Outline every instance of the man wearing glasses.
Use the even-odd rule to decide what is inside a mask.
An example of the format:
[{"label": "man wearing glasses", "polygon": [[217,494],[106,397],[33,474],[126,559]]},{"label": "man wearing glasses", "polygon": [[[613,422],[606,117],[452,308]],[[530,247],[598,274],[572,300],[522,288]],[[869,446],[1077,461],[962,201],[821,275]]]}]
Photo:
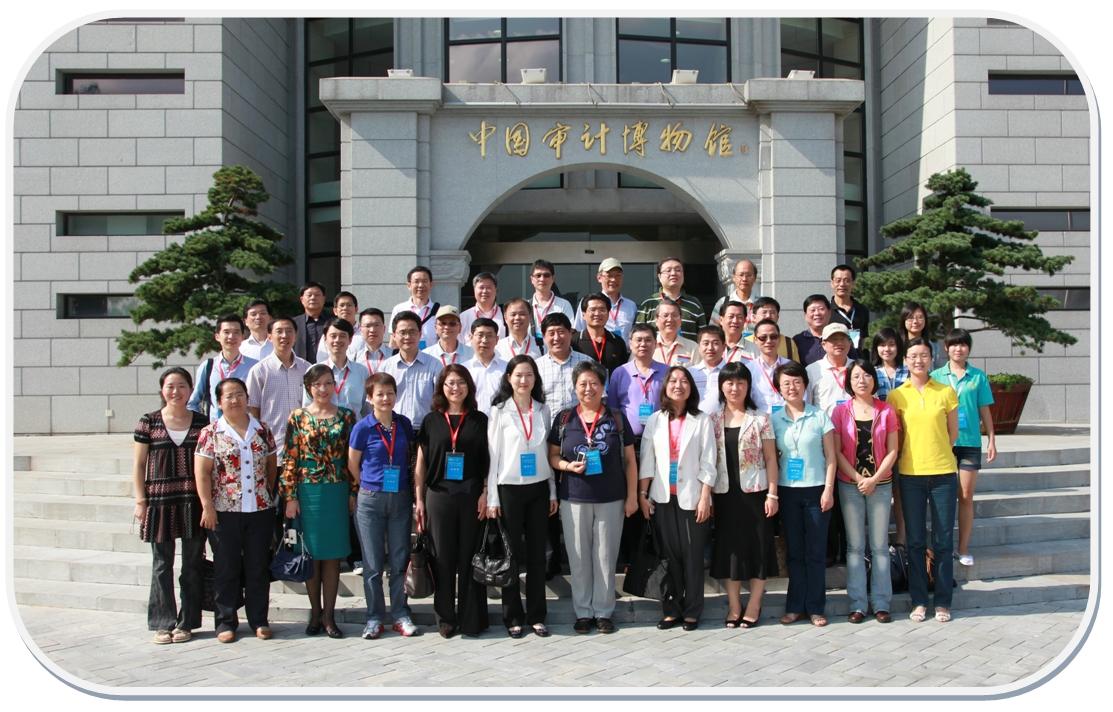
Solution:
[{"label": "man wearing glasses", "polygon": [[784,400],[775,386],[773,375],[777,366],[791,362],[778,354],[782,338],[777,322],[771,319],[763,319],[754,326],[754,339],[759,351],[758,357],[745,362],[752,374],[752,397],[758,408],[768,414],[781,410],[784,406]]},{"label": "man wearing glasses", "polygon": [[851,296],[856,282],[856,271],[849,265],[841,264],[832,269],[831,275],[832,293],[830,323],[842,323],[848,327],[850,339],[859,352],[867,352],[866,342],[870,314],[867,308]]},{"label": "man wearing glasses", "polygon": [[747,259],[740,259],[735,263],[732,278],[735,285],[735,291],[719,299],[712,310],[711,323],[721,326],[719,315],[722,307],[728,301],[740,302],[746,306],[748,314],[744,329],[744,336],[749,337],[753,332],[753,326],[758,320],[754,318],[754,302],[760,297],[753,289],[757,276],[757,269],[753,262]]},{"label": "man wearing glasses", "polygon": [[658,264],[658,279],[661,285],[661,290],[641,303],[635,323],[653,324],[656,318],[657,308],[664,298],[680,304],[681,314],[679,333],[688,340],[694,339],[701,327],[707,325],[708,321],[701,304],[683,293],[684,275],[684,266],[678,258],[667,257]]},{"label": "man wearing glasses", "polygon": [[546,260],[536,260],[531,267],[531,281],[535,291],[530,301],[531,312],[536,337],[543,337],[541,324],[549,314],[558,313],[564,314],[570,322],[575,316],[575,311],[568,301],[556,295],[553,291],[555,276],[555,266]]}]

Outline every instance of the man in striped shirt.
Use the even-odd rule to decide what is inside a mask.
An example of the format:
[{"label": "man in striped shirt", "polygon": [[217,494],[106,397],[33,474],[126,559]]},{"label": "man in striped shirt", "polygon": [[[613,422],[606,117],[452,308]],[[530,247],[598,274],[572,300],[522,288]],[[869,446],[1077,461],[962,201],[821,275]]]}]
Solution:
[{"label": "man in striped shirt", "polygon": [[654,324],[658,306],[662,299],[669,299],[677,302],[681,309],[681,322],[679,332],[685,338],[694,340],[700,327],[709,324],[702,306],[698,301],[684,294],[682,287],[684,282],[684,267],[680,260],[672,256],[661,261],[658,266],[658,276],[661,286],[661,291],[649,297],[641,303],[636,319],[636,323]]}]

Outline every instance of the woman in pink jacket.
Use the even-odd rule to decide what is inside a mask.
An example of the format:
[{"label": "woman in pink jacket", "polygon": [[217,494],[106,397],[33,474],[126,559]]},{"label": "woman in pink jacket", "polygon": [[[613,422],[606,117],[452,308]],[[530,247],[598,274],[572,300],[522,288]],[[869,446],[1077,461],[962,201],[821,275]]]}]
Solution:
[{"label": "woman in pink jacket", "polygon": [[845,389],[852,398],[837,405],[831,415],[835,430],[838,487],[847,536],[847,590],[851,603],[848,621],[855,624],[863,622],[869,609],[867,605],[867,586],[864,554],[867,517],[872,563],[869,601],[877,621],[887,624],[892,619],[889,612],[892,589],[889,568],[888,533],[892,494],[892,469],[897,459],[899,421],[893,407],[873,396],[878,390],[877,374],[872,364],[863,358],[848,364]]}]

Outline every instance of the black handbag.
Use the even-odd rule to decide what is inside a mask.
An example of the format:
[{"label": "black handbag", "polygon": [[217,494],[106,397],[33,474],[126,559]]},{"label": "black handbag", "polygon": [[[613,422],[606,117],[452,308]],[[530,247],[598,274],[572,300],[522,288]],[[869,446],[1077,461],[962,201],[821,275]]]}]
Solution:
[{"label": "black handbag", "polygon": [[312,556],[305,547],[304,538],[300,530],[300,517],[296,517],[291,527],[290,520],[286,520],[286,532],[294,531],[297,543],[298,550],[285,543],[279,546],[270,564],[270,571],[276,580],[298,583],[304,583],[313,578],[314,574],[314,566]]},{"label": "black handbag", "polygon": [[488,550],[491,519],[486,520],[478,549],[472,559],[472,577],[475,582],[483,585],[501,588],[511,585],[518,578],[518,566],[512,555],[512,550],[501,517],[496,519],[503,549],[503,556],[499,557]]},{"label": "black handbag", "polygon": [[906,549],[902,546],[889,546],[890,566],[890,574],[893,593],[901,593],[907,591],[909,586],[908,575],[908,562]]},{"label": "black handbag", "polygon": [[623,592],[637,597],[665,601],[675,600],[675,591],[670,576],[668,560],[657,553],[660,549],[652,527],[652,522],[647,520],[644,533],[625,575],[622,588]]},{"label": "black handbag", "polygon": [[408,597],[417,599],[426,598],[434,594],[435,587],[432,564],[435,557],[432,545],[432,540],[425,528],[424,518],[419,516],[417,520],[417,535],[411,551],[411,556],[406,572],[404,586],[405,593]]}]

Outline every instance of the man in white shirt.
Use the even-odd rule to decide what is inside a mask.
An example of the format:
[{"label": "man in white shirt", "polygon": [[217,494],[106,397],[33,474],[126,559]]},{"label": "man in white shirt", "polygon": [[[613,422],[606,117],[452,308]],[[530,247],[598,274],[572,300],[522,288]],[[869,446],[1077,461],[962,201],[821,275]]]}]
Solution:
[{"label": "man in white shirt", "polygon": [[807,366],[809,384],[805,392],[805,401],[825,411],[830,416],[836,405],[851,398],[845,389],[847,367],[847,355],[851,347],[849,330],[843,323],[833,322],[826,325],[822,332],[822,346],[826,356]]},{"label": "man in white shirt", "polygon": [[545,260],[538,260],[533,263],[531,270],[531,281],[535,290],[530,302],[536,331],[535,336],[544,337],[542,322],[550,313],[562,313],[566,315],[570,325],[575,313],[571,304],[566,300],[554,294],[552,290],[555,278],[555,268],[552,263]]},{"label": "man in white shirt", "polygon": [[505,306],[506,323],[508,335],[500,340],[496,347],[496,353],[498,357],[507,362],[515,356],[523,353],[537,359],[541,356],[543,352],[531,330],[531,308],[528,302],[522,298],[515,298],[507,302]]},{"label": "man in white shirt", "polygon": [[[623,269],[620,261],[614,258],[607,258],[598,266],[597,279],[601,285],[603,293],[611,300],[612,305],[609,311],[605,328],[620,338],[624,343],[628,342],[632,326],[637,313],[637,305],[632,301],[623,297],[621,293],[624,277]],[[581,308],[577,308],[576,316],[573,322],[573,331],[582,331],[587,327]]]},{"label": "man in white shirt", "polygon": [[380,309],[372,307],[361,311],[359,319],[359,328],[364,343],[349,358],[364,365],[372,375],[381,369],[383,363],[393,355],[392,350],[383,342],[386,329],[384,313]]},{"label": "man in white shirt", "polygon": [[472,376],[476,391],[475,396],[480,411],[490,416],[491,402],[498,389],[507,367],[507,362],[496,355],[495,346],[497,342],[498,324],[493,320],[481,317],[472,322],[471,333],[474,356],[463,364]]},{"label": "man in white shirt", "polygon": [[[350,323],[338,317],[332,317],[325,325],[323,342],[327,348],[327,357],[317,362],[330,366],[334,377],[334,394],[330,399],[333,404],[351,410],[357,420],[371,412],[371,406],[366,397],[364,385],[370,374],[365,366],[354,360],[348,358],[348,353],[353,329]],[[302,407],[308,406],[313,400],[306,389],[302,401]]]},{"label": "man in white shirt", "polygon": [[[355,329],[357,324],[358,302],[354,294],[346,291],[341,291],[334,297],[333,315],[346,321]],[[352,335],[348,349],[348,358],[353,358],[363,344],[363,337],[357,332]],[[323,363],[328,357],[328,351],[323,336],[318,348],[316,363]]]},{"label": "man in white shirt", "polygon": [[270,340],[274,343],[274,352],[255,365],[248,374],[247,382],[249,412],[258,420],[265,423],[270,427],[279,451],[278,462],[282,462],[285,432],[289,415],[301,405],[304,392],[304,375],[313,364],[297,356],[293,350],[297,334],[297,326],[294,318],[278,317],[272,321],[269,327]]},{"label": "man in white shirt", "polygon": [[399,353],[386,360],[380,370],[393,376],[397,385],[395,410],[410,419],[416,432],[430,410],[436,378],[444,367],[440,360],[418,350],[421,319],[415,312],[402,311],[395,317],[393,337],[399,348]]},{"label": "man in white shirt", "polygon": [[476,300],[476,305],[460,314],[461,332],[465,335],[463,340],[466,345],[471,346],[472,324],[477,318],[485,318],[493,320],[496,324],[499,336],[505,332],[505,322],[503,312],[497,303],[498,282],[496,276],[490,272],[481,272],[472,279],[473,293]]},{"label": "man in white shirt", "polygon": [[444,305],[438,311],[436,317],[437,342],[422,351],[427,354],[440,359],[443,368],[455,363],[462,363],[474,356],[471,348],[463,344],[459,338],[461,327],[458,308],[450,305]]},{"label": "man in white shirt", "polygon": [[748,312],[747,308],[743,303],[732,301],[727,301],[719,309],[720,324],[724,332],[725,342],[725,358],[727,362],[747,362],[756,357],[757,347],[753,342],[747,341],[744,337]]},{"label": "man in white shirt", "polygon": [[682,316],[680,305],[675,301],[665,298],[658,303],[656,311],[657,347],[654,353],[654,359],[669,366],[679,366],[690,367],[699,363],[701,359],[697,343],[680,335],[679,332]]},{"label": "man in white shirt", "polygon": [[578,403],[572,380],[572,371],[580,361],[592,361],[590,357],[571,350],[571,322],[564,313],[548,314],[542,324],[548,352],[536,361],[550,415],[554,420],[562,410],[573,407]]},{"label": "man in white shirt", "polygon": [[689,369],[697,388],[700,398],[699,408],[702,413],[710,414],[720,409],[718,382],[719,374],[726,362],[723,358],[724,350],[724,338],[722,329],[717,326],[709,325],[701,328],[698,333],[701,362]]},{"label": "man in white shirt", "polygon": [[736,301],[745,305],[749,316],[745,327],[746,336],[750,335],[755,320],[753,316],[753,308],[754,302],[759,296],[753,289],[758,275],[756,267],[753,262],[747,259],[740,259],[735,263],[732,277],[735,285],[735,290],[718,300],[712,311],[711,322],[721,325],[719,313],[722,306],[729,301]]},{"label": "man in white shirt", "polygon": [[205,360],[197,367],[193,393],[187,403],[187,409],[204,414],[203,401],[208,400],[207,413],[211,424],[220,419],[221,413],[215,391],[216,386],[222,379],[234,377],[244,380],[257,361],[242,354],[240,346],[243,338],[244,323],[235,313],[221,316],[217,323],[214,338],[221,347],[221,352],[218,356]]},{"label": "man in white shirt", "polygon": [[779,355],[780,343],[782,338],[777,322],[768,318],[755,324],[754,338],[760,352],[758,358],[745,362],[752,374],[752,397],[758,409],[770,414],[784,407],[784,400],[775,387],[774,370],[781,365],[792,361]]},{"label": "man in white shirt", "polygon": [[244,321],[249,333],[240,346],[240,353],[257,361],[261,360],[273,352],[273,345],[270,341],[267,332],[267,328],[272,318],[270,303],[261,299],[256,299],[247,303],[244,312]]},{"label": "man in white shirt", "polygon": [[411,298],[395,306],[391,314],[390,325],[392,332],[391,346],[398,349],[398,345],[393,338],[393,331],[395,327],[395,319],[400,313],[408,311],[417,315],[419,319],[420,331],[420,337],[417,345],[419,351],[423,350],[434,343],[437,339],[435,327],[435,313],[440,307],[439,303],[430,303],[429,295],[433,286],[433,277],[430,269],[419,265],[410,270],[407,276],[407,288],[411,294]]}]

